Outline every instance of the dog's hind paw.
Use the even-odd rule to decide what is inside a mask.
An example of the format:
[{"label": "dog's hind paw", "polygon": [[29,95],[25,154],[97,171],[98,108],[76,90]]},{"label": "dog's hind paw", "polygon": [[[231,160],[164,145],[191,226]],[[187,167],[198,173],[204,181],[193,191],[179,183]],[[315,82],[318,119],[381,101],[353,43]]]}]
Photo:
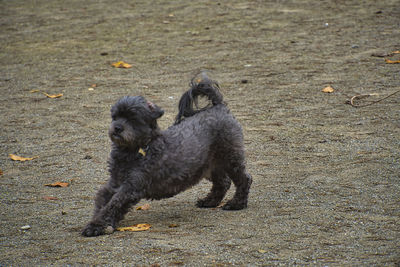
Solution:
[{"label": "dog's hind paw", "polygon": [[230,200],[221,208],[224,210],[239,210],[247,208],[247,203],[245,202],[239,202],[231,200]]},{"label": "dog's hind paw", "polygon": [[220,202],[221,201],[217,201],[214,199],[206,198],[204,199],[199,199],[196,204],[197,207],[202,208],[214,208],[218,206]]},{"label": "dog's hind paw", "polygon": [[96,224],[90,223],[83,229],[82,234],[84,236],[89,237],[102,235],[107,233],[110,231],[107,231],[108,227],[106,229],[104,226]]}]

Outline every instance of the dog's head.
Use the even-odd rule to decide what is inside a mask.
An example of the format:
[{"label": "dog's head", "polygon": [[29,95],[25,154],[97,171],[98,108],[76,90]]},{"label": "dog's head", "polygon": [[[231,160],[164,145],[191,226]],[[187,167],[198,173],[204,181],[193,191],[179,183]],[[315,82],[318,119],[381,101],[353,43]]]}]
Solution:
[{"label": "dog's head", "polygon": [[164,113],[164,111],[156,105],[141,96],[126,96],[117,101],[117,102],[111,109],[112,122],[109,131],[109,136],[113,143],[119,147],[134,148],[138,148],[146,146],[151,139],[159,133],[159,129],[157,123],[157,119],[161,117]]}]

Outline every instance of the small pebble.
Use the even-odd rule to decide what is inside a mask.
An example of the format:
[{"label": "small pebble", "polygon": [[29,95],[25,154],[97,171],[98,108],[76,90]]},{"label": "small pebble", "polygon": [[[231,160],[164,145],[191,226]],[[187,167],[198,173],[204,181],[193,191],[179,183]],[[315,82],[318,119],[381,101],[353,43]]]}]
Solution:
[{"label": "small pebble", "polygon": [[32,227],[29,225],[25,225],[20,228],[22,230],[28,230]]},{"label": "small pebble", "polygon": [[105,229],[105,234],[112,234],[114,232],[114,228],[111,226],[107,226]]}]

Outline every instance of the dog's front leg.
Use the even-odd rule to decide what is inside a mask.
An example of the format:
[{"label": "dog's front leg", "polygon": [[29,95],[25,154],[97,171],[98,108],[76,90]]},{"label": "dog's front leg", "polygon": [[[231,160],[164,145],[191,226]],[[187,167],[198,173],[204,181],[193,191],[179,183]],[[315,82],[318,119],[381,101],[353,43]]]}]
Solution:
[{"label": "dog's front leg", "polygon": [[97,192],[95,200],[95,205],[94,216],[92,217],[95,217],[99,212],[111,199],[114,194],[115,194],[116,190],[111,187],[111,186],[107,184],[107,185],[104,186]]},{"label": "dog's front leg", "polygon": [[138,203],[143,196],[131,183],[124,183],[119,189],[112,197],[108,203],[95,214],[91,222],[86,226],[82,232],[82,235],[87,236],[96,236],[104,234],[113,232],[118,222],[123,219],[124,216],[128,211],[130,207]]}]

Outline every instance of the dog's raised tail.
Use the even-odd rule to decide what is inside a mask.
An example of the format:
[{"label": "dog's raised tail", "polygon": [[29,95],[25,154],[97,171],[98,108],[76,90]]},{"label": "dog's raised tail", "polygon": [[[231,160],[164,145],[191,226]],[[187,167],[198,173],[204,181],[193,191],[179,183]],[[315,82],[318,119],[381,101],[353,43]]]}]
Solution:
[{"label": "dog's raised tail", "polygon": [[[223,97],[219,90],[219,86],[217,82],[210,79],[205,72],[203,72],[193,78],[190,83],[190,89],[183,94],[179,102],[179,111],[176,117],[175,124],[179,123],[182,120],[186,117],[190,117],[197,113],[207,109],[213,106],[223,103]],[[203,107],[200,107],[199,102],[199,97],[203,97],[207,98],[208,104]]]}]

